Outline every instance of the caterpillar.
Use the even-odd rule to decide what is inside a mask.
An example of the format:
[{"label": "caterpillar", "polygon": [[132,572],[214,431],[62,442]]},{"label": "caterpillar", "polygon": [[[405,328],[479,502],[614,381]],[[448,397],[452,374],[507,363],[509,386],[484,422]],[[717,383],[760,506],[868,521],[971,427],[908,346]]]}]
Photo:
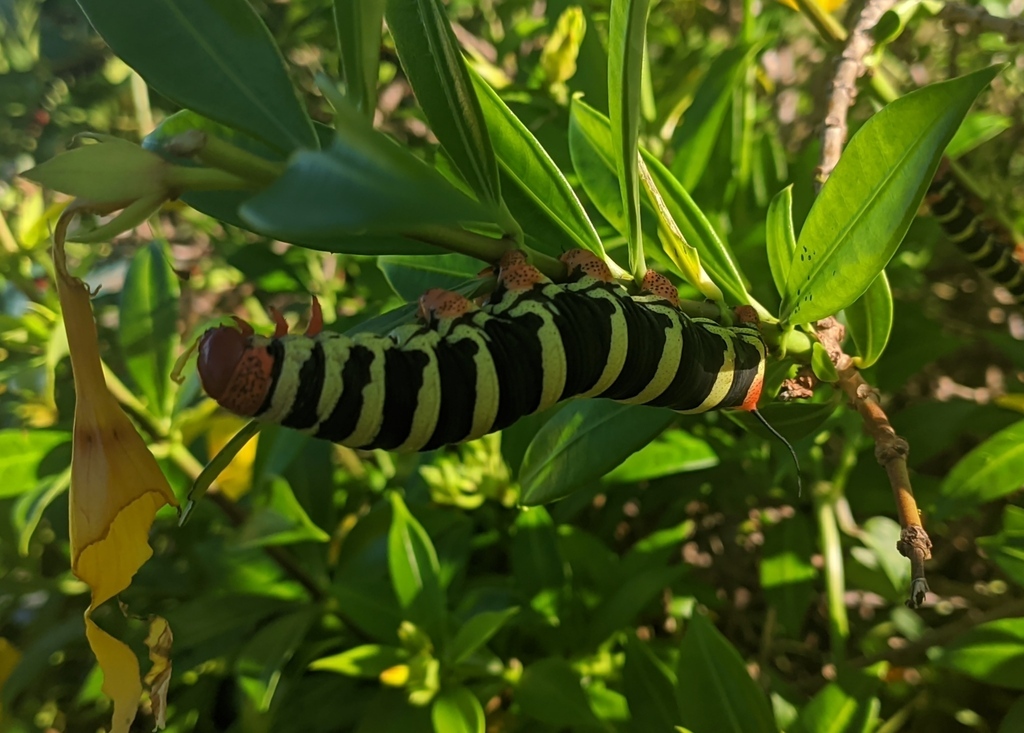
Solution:
[{"label": "caterpillar", "polygon": [[601,397],[625,403],[663,406],[685,414],[731,407],[755,412],[764,379],[766,349],[753,307],[737,307],[738,323],[730,327],[682,313],[675,288],[664,276],[649,272],[640,295],[630,296],[601,260],[585,250],[573,250],[561,256],[569,275],[564,282],[552,283],[517,250],[506,253],[498,267],[496,289],[482,307],[455,292],[433,289],[420,297],[419,322],[400,326],[385,335],[364,333],[349,336],[324,330],[317,304],[306,334],[289,334],[282,318],[273,337],[258,336],[245,321],[208,329],[199,340],[198,370],[204,390],[222,406],[235,414],[279,424],[354,448],[414,452],[464,442],[507,427],[519,419],[570,398]]},{"label": "caterpillar", "polygon": [[1024,303],[1024,246],[1015,242],[1015,234],[1005,226],[984,216],[985,210],[984,204],[958,181],[947,165],[939,169],[929,188],[927,201],[932,213],[948,236],[981,272],[1008,290],[1017,304]]}]

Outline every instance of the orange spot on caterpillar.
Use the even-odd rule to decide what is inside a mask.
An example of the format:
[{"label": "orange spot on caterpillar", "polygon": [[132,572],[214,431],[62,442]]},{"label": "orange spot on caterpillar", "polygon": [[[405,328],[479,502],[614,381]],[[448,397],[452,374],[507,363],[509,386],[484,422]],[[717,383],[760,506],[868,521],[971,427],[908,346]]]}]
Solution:
[{"label": "orange spot on caterpillar", "polygon": [[525,253],[520,250],[509,250],[503,254],[499,267],[498,281],[499,285],[510,291],[524,291],[532,289],[536,284],[549,283],[549,279],[536,268],[528,263]]},{"label": "orange spot on caterpillar", "polygon": [[605,262],[588,250],[580,249],[572,249],[561,255],[560,259],[567,267],[568,272],[571,277],[574,272],[578,271],[601,282],[613,282],[614,278]]},{"label": "orange spot on caterpillar", "polygon": [[425,292],[419,299],[418,316],[420,320],[428,324],[439,319],[450,319],[459,317],[467,313],[478,309],[476,305],[459,293],[439,288],[434,288]]},{"label": "orange spot on caterpillar", "polygon": [[760,319],[755,308],[749,305],[743,305],[734,307],[733,312],[736,318],[739,323],[750,324],[756,327],[760,327]]},{"label": "orange spot on caterpillar", "polygon": [[650,293],[659,297],[671,303],[674,307],[678,308],[680,303],[677,289],[668,278],[661,274],[649,269],[642,280],[642,291]]}]

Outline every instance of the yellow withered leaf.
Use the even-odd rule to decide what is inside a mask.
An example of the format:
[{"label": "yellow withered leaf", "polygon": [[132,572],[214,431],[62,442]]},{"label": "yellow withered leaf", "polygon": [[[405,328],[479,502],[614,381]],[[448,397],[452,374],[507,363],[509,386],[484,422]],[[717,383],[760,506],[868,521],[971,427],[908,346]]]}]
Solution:
[{"label": "yellow withered leaf", "polygon": [[128,587],[136,571],[153,555],[147,537],[157,511],[166,504],[177,506],[176,498],[146,444],[105,385],[89,291],[84,283],[68,273],[64,250],[64,234],[72,214],[63,216],[56,229],[53,250],[57,285],[75,381],[76,398],[69,505],[72,572],[91,587],[91,602],[85,614],[86,636],[104,675],[103,691],[114,701],[112,733],[127,733],[135,717],[142,693],[138,661],[130,648],[99,628],[91,618],[93,610]]}]

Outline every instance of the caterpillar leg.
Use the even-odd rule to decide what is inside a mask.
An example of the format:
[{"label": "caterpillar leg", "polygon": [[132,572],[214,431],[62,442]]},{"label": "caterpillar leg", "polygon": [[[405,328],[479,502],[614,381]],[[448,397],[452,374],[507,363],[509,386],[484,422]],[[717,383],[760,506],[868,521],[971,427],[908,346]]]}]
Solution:
[{"label": "caterpillar leg", "polygon": [[577,272],[602,282],[614,282],[614,278],[607,264],[590,251],[582,249],[573,249],[564,253],[559,259],[566,265],[570,278]]},{"label": "caterpillar leg", "polygon": [[431,324],[438,320],[453,319],[474,311],[479,310],[478,306],[459,293],[439,288],[434,288],[427,291],[420,297],[417,315],[420,320],[426,324]]},{"label": "caterpillar leg", "polygon": [[676,288],[669,279],[665,276],[652,270],[648,270],[643,279],[641,286],[642,291],[648,293],[652,294],[667,301],[675,307],[678,308],[680,304],[678,292]]}]

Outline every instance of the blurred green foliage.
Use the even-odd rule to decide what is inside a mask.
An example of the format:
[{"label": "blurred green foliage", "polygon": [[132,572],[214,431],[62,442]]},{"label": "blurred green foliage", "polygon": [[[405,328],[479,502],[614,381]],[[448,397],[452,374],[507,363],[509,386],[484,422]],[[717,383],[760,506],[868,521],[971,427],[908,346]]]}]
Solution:
[{"label": "blurred green foliage", "polygon": [[[885,292],[873,291],[846,315],[897,431],[908,439],[913,481],[936,552],[928,574],[935,594],[918,614],[903,607],[910,567],[899,555],[890,489],[858,416],[822,385],[812,401],[763,410],[802,455],[805,491],[800,497],[787,455],[735,415],[679,416],[596,401],[562,406],[471,444],[411,457],[357,452],[268,427],[180,528],[171,512],[157,520],[152,557],[123,597],[129,616],[108,603],[95,620],[141,650],[146,613],[165,615],[175,634],[168,731],[673,731],[969,731],[1011,733],[1024,729],[1024,530],[1019,491],[1024,481],[1024,318],[1002,293],[977,276],[929,217],[915,219],[888,269],[892,329],[861,326],[887,322]],[[248,80],[267,97],[211,97],[209,77],[181,70],[199,56],[163,54],[155,35],[107,37],[153,88],[113,55],[70,0],[0,0],[0,731],[96,730],[111,714],[82,631],[87,589],[69,573],[66,492],[74,396],[47,248],[56,197],[16,175],[51,158],[81,131],[109,133],[137,142],[179,109],[183,94],[220,104],[238,145],[279,163],[298,145],[331,147],[334,113],[315,82],[318,71],[339,78],[340,47],[353,39],[344,2],[252,3],[287,64]],[[266,330],[269,305],[300,321],[314,292],[332,328],[348,331],[402,306],[428,287],[464,284],[481,265],[459,254],[412,256],[424,248],[391,232],[359,241],[309,229],[306,250],[240,228],[247,210],[279,223],[305,198],[288,188],[238,213],[238,194],[193,192],[111,244],[69,247],[91,286],[112,387],[142,429],[181,499],[200,470],[241,423],[214,410],[190,368],[180,388],[169,380],[169,362],[218,316],[236,312]],[[655,6],[647,30],[649,57],[635,119],[655,179],[680,182],[669,207],[730,300],[748,292],[769,313],[779,313],[788,228],[799,234],[810,209],[833,46],[786,6],[673,0]],[[457,115],[445,121],[413,95],[387,32],[377,77],[377,127],[465,190],[487,191],[495,181],[528,246],[553,255],[568,246],[603,247],[625,267],[625,229],[613,164],[584,167],[608,126],[608,5],[592,3],[558,21],[569,2],[453,2],[445,8],[472,63],[540,144],[526,146],[494,101],[481,102],[491,139],[476,145]],[[902,92],[1008,60],[970,119],[974,143],[959,138],[959,162],[987,192],[991,210],[1024,227],[1024,56],[995,35],[959,35],[910,2],[873,63],[875,75]],[[591,233],[558,186],[548,198],[515,185],[516,165],[541,146],[564,176],[595,225]],[[98,26],[124,22],[154,5],[82,1]],[[672,271],[646,202],[641,209],[649,264]],[[235,63],[274,66],[273,46],[251,34]],[[849,121],[858,129],[880,102],[866,85]],[[558,461],[587,479],[582,487],[555,484]],[[349,86],[369,78],[355,53],[346,59]],[[458,176],[492,144],[497,164]],[[705,254],[730,246],[739,275]],[[772,198],[791,184],[792,213],[780,213]],[[768,372],[773,392],[793,366],[779,361]],[[1006,16],[1013,4],[994,0],[985,7]],[[265,115],[246,113],[255,98]]]}]

